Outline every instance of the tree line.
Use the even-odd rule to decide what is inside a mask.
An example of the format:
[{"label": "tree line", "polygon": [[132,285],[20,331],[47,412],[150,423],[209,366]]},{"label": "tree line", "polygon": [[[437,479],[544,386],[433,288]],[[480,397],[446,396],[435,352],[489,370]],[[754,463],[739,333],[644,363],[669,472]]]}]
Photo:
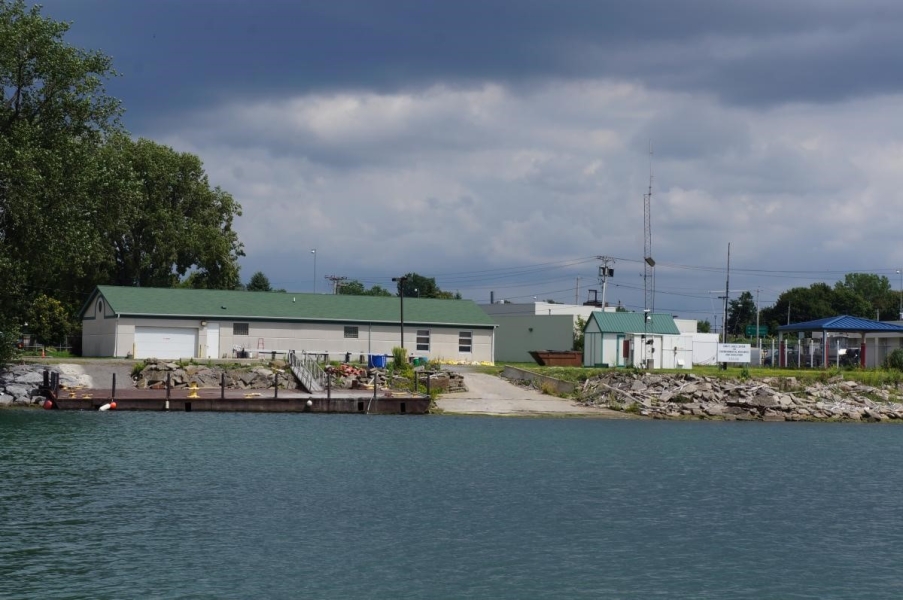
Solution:
[{"label": "tree line", "polygon": [[[889,279],[885,276],[868,273],[850,273],[832,286],[822,282],[814,283],[807,287],[797,287],[784,291],[771,306],[761,309],[758,314],[758,325],[767,326],[770,335],[776,335],[778,326],[842,315],[847,315],[878,320],[896,320],[900,319],[901,292],[893,290]],[[745,291],[736,299],[729,302],[726,332],[731,336],[744,336],[748,326],[757,324],[757,312],[755,299],[750,291]],[[700,325],[701,332],[711,327],[705,320]]]},{"label": "tree line", "polygon": [[109,55],[68,45],[64,38],[70,25],[41,15],[41,6],[27,6],[24,0],[0,0],[0,295],[0,328],[4,352],[24,326],[49,343],[80,327],[73,319],[96,284],[232,289],[240,284],[238,259],[245,254],[233,226],[242,209],[229,193],[210,184],[200,159],[147,139],[133,139],[121,124],[123,105],[105,92],[104,83],[117,75]]}]

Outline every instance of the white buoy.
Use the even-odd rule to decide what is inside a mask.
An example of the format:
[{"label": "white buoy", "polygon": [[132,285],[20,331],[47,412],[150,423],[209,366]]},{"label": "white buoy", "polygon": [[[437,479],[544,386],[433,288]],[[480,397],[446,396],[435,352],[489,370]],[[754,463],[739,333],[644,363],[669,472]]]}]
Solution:
[{"label": "white buoy", "polygon": [[105,411],[110,410],[111,406],[110,403],[107,403],[99,407],[99,411]]},{"label": "white buoy", "polygon": [[306,403],[307,407],[312,407],[312,400],[308,399]]}]

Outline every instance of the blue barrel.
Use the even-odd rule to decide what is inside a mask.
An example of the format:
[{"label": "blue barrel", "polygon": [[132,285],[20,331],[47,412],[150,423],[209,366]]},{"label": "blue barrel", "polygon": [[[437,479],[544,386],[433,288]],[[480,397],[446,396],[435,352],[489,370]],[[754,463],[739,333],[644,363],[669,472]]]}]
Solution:
[{"label": "blue barrel", "polygon": [[386,368],[387,364],[387,356],[383,354],[370,354],[368,360],[368,366],[372,368]]}]

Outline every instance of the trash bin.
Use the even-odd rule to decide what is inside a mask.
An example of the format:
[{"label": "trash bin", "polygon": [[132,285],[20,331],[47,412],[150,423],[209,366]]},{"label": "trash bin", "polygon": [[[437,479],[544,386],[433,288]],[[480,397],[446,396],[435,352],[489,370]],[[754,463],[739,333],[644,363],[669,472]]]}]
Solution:
[{"label": "trash bin", "polygon": [[368,360],[368,366],[372,368],[386,368],[387,362],[387,355],[383,354],[370,354]]}]

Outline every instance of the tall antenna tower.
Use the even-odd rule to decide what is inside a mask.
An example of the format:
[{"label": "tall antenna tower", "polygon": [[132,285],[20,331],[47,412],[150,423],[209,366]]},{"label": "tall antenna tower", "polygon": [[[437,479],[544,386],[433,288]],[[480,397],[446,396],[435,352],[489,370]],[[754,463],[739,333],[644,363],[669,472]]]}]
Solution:
[{"label": "tall antenna tower", "polygon": [[643,279],[644,281],[644,296],[645,294],[644,307],[645,310],[654,312],[654,272],[655,262],[652,256],[651,211],[652,184],[653,180],[652,160],[653,152],[652,140],[649,143],[649,185],[648,190],[644,197],[644,271]]}]

